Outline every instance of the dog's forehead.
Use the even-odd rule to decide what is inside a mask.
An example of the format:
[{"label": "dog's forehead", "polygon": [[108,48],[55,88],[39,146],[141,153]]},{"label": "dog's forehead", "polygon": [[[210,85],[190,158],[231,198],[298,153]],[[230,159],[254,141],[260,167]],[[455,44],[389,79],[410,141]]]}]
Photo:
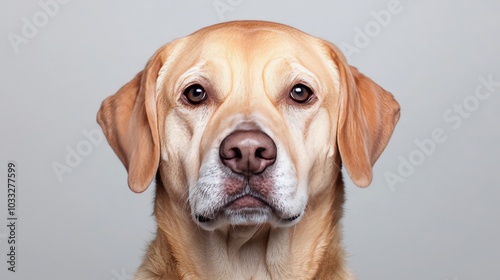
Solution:
[{"label": "dog's forehead", "polygon": [[[270,61],[281,60],[302,62],[318,62],[325,48],[321,48],[320,39],[314,37],[296,29],[284,25],[257,21],[258,22],[233,22],[221,24],[202,29],[184,38],[184,47],[183,54],[176,57],[185,65],[190,64],[192,65],[197,64],[200,60],[207,61],[212,61],[216,64],[222,62],[231,64],[234,63],[258,66],[262,66]],[[187,58],[192,63],[185,63]]]},{"label": "dog's forehead", "polygon": [[[316,38],[297,29],[284,25],[275,23],[254,21],[247,21],[245,22],[232,22],[219,24],[204,28],[197,31],[188,36],[197,41],[201,40],[226,43],[235,39],[241,42],[245,42],[264,40],[270,38],[274,40],[293,39],[291,38],[306,40]],[[252,47],[250,46],[246,45],[248,47]]]},{"label": "dog's forehead", "polygon": [[320,89],[338,89],[337,68],[332,59],[326,42],[318,38],[288,26],[279,24],[264,22],[230,22],[207,27],[176,41],[169,50],[159,75],[158,94],[166,87],[172,92],[178,93],[191,84],[199,83],[212,89],[213,96],[217,96],[221,100],[230,94],[237,95],[261,94],[265,92],[270,97],[276,98],[287,88],[297,83],[303,83],[322,92],[327,92]]}]

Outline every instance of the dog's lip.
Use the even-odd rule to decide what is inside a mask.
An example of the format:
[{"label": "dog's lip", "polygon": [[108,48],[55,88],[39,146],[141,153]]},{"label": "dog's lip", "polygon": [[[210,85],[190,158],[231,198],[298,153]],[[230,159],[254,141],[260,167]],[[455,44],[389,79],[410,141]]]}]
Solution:
[{"label": "dog's lip", "polygon": [[264,199],[254,194],[245,193],[234,197],[224,204],[225,205],[218,210],[220,211],[216,211],[215,215],[206,216],[202,214],[196,214],[195,218],[198,222],[203,223],[211,222],[212,220],[216,219],[219,215],[228,210],[234,213],[234,212],[262,209],[266,209],[270,210],[274,212],[274,208]]},{"label": "dog's lip", "polygon": [[258,195],[251,193],[247,193],[238,196],[232,199],[221,208],[227,210],[231,210],[253,211],[259,209],[265,209],[269,210],[279,217],[279,219],[285,222],[292,222],[301,217],[303,213],[299,213],[292,216],[284,216],[278,212],[274,206],[266,201],[266,200]]},{"label": "dog's lip", "polygon": [[223,209],[232,209],[253,208],[257,208],[268,207],[272,208],[266,200],[256,195],[252,194],[242,194],[232,199],[227,203],[224,205]]},{"label": "dog's lip", "polygon": [[288,213],[281,211],[270,201],[261,195],[247,188],[247,189],[239,194],[228,197],[223,204],[210,212],[201,213],[195,214],[194,219],[201,224],[207,224],[212,223],[220,217],[227,217],[235,215],[244,215],[260,213],[264,215],[274,214],[281,223],[287,224],[295,221],[304,214],[302,211],[297,214]]}]

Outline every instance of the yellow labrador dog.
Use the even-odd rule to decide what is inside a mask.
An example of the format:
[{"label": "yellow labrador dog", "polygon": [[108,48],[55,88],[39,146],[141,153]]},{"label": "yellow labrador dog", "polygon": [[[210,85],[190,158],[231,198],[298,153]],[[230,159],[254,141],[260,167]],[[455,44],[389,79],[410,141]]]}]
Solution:
[{"label": "yellow labrador dog", "polygon": [[143,192],[156,177],[156,194],[154,212],[158,226],[156,238],[151,242],[142,264],[136,274],[136,279],[353,279],[345,265],[340,222],[345,193],[340,170],[343,164],[353,182],[362,188],[368,186],[372,179],[372,167],[388,142],[399,116],[399,105],[390,94],[348,64],[337,48],[327,42],[285,25],[259,21],[238,21],[211,26],[167,44],[158,50],[135,78],[103,102],[97,117],[108,141],[128,171],[128,184],[134,192]]}]

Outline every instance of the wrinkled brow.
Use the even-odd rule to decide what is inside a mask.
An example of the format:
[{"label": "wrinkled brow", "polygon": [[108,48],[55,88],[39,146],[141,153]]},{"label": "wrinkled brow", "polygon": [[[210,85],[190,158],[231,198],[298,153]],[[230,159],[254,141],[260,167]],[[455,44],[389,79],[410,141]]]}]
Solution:
[{"label": "wrinkled brow", "polygon": [[[174,92],[178,92],[182,87],[186,85],[186,83],[194,82],[204,80],[208,80],[207,74],[204,69],[207,62],[205,60],[201,60],[194,65],[188,69],[177,78],[174,87]],[[158,80],[156,88],[156,93],[157,97],[164,90],[165,80],[165,76],[169,65],[165,64],[160,70],[158,76]]]}]

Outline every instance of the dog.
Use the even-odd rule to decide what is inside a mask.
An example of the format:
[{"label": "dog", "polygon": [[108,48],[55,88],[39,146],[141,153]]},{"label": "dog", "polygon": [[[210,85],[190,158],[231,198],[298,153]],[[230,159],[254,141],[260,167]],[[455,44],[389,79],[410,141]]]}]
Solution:
[{"label": "dog", "polygon": [[235,21],[210,26],[164,45],[152,57],[142,71],[116,93],[103,101],[97,119],[110,145],[128,171],[128,186],[136,193],[144,192],[155,178],[156,186],[154,213],[157,223],[156,236],[147,249],[143,262],[135,274],[135,279],[326,279],[345,280],[354,279],[345,264],[345,254],[341,244],[341,221],[344,198],[344,186],[340,168],[344,166],[353,182],[360,187],[366,187],[372,182],[372,167],[388,143],[400,114],[400,107],[392,95],[347,63],[345,57],[333,44],[282,24],[260,21]]}]

